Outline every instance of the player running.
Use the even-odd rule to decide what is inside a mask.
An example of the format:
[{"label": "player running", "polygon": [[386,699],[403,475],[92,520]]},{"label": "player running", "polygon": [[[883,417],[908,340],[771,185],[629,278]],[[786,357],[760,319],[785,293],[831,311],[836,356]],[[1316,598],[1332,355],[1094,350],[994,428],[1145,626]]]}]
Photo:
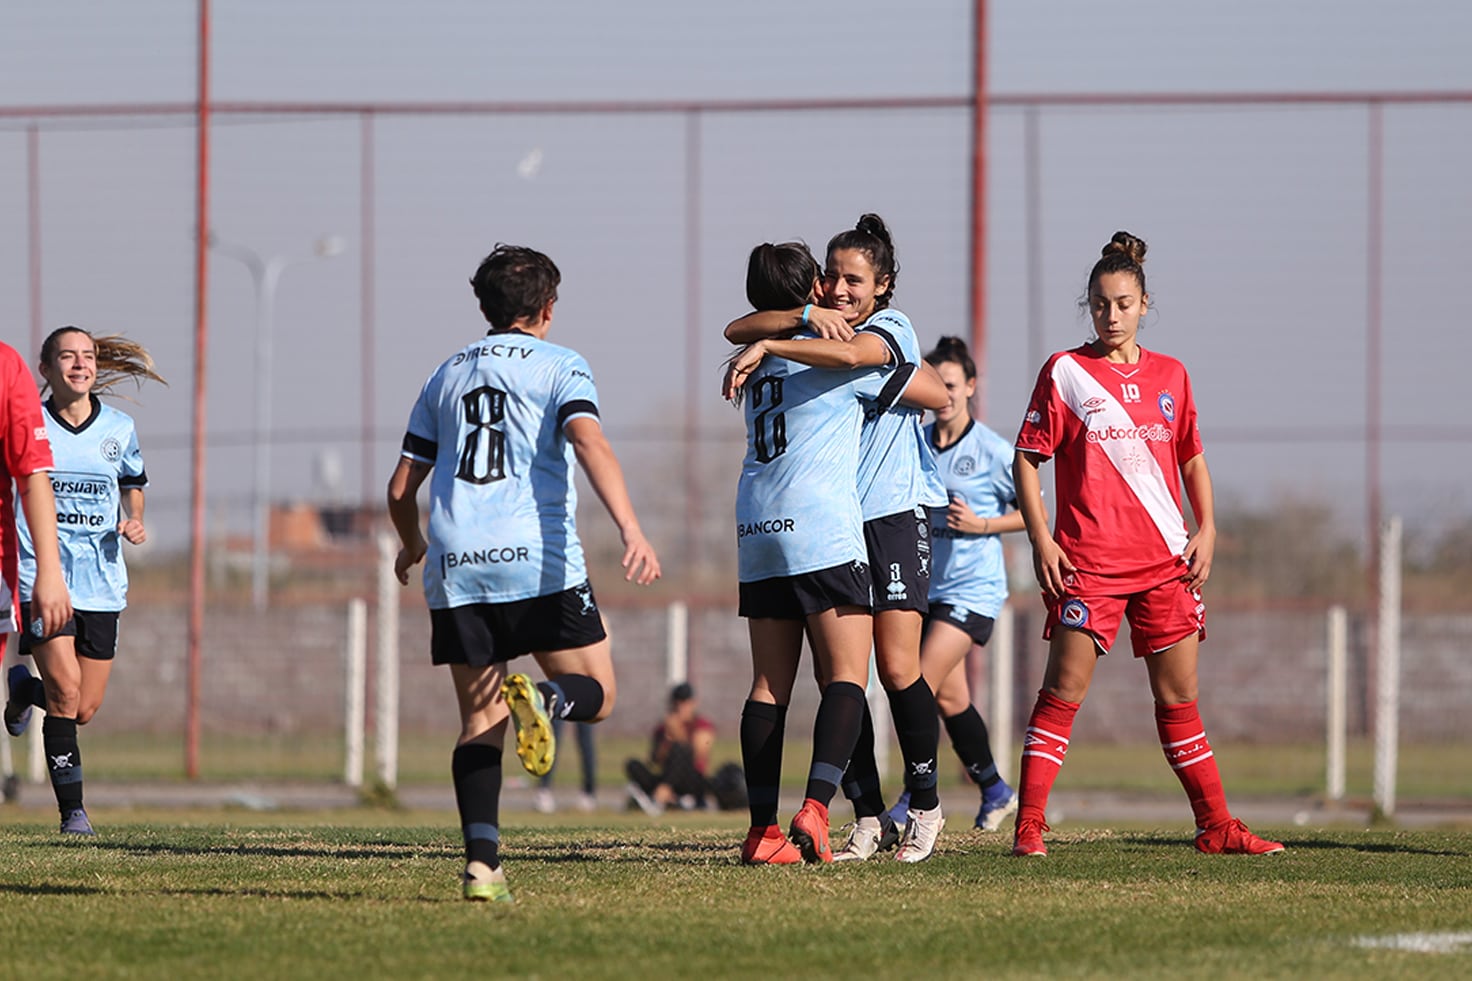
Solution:
[{"label": "player running", "polygon": [[[1078,348],[1053,354],[1042,368],[1017,438],[1014,469],[1018,500],[1033,547],[1034,563],[1048,613],[1043,636],[1051,641],[1043,682],[1026,731],[1018,791],[1020,798],[1013,853],[1019,856],[1046,856],[1043,838],[1047,797],[1067,754],[1073,719],[1087,691],[1099,656],[1111,649],[1122,619],[1129,622],[1134,655],[1144,660],[1154,700],[1157,729],[1167,759],[1187,793],[1198,826],[1194,844],[1201,852],[1262,854],[1283,851],[1282,844],[1257,837],[1229,812],[1215,759],[1197,709],[1199,641],[1205,638],[1205,608],[1200,591],[1210,573],[1216,536],[1212,490],[1187,371],[1178,360],[1139,347],[1136,333],[1150,302],[1143,268],[1146,243],[1127,232],[1116,232],[1089,274],[1086,297],[1096,337]],[[1038,470],[1048,458],[1056,458],[1056,531],[1049,532]],[[1199,530],[1188,532],[1180,505],[1183,482]]]},{"label": "player running", "polygon": [[35,679],[24,665],[13,665],[7,676],[6,729],[13,736],[25,732],[35,706],[47,710],[41,729],[49,776],[60,813],[62,834],[94,835],[86,810],[78,727],[87,724],[102,706],[118,645],[120,615],[127,605],[128,577],[121,542],[139,545],[145,541],[144,490],[148,483],[133,418],[98,398],[123,379],[163,381],[144,347],[117,335],[95,337],[81,328],[69,325],[52,332],[43,343],[38,368],[51,394],[44,403],[44,416],[55,465],[51,477],[60,553],[73,612],[61,625],[50,626],[32,615],[40,582],[37,565],[50,529],[38,527],[34,537],[28,520],[20,522],[20,596],[24,629],[20,635],[19,654],[32,656],[41,677]]},{"label": "player running", "polygon": [[[479,266],[470,282],[491,330],[441,363],[424,385],[410,415],[401,456],[388,485],[388,511],[402,545],[394,566],[399,579],[407,584],[409,568],[424,560],[424,588],[431,619],[432,663],[449,665],[462,727],[452,757],[452,774],[466,851],[462,885],[466,900],[512,901],[499,856],[499,800],[507,716],[515,722],[518,756],[533,776],[550,771],[555,751],[551,719],[597,723],[608,716],[615,700],[615,680],[609,644],[588,577],[575,523],[574,459],[581,467],[623,537],[625,578],[646,586],[661,576],[658,557],[641,530],[617,460],[602,431],[593,374],[582,355],[548,341],[561,273],[549,257],[528,248],[499,245]],[[531,653],[549,679],[534,685],[526,674],[506,674],[509,660]],[[421,533],[416,492],[431,477],[428,539]]]},{"label": "player running", "polygon": [[[928,507],[944,507],[948,499],[921,431],[922,408],[939,409],[948,401],[938,377],[928,369],[916,374],[917,382],[900,405],[892,398],[866,407],[858,478],[867,555],[874,593],[873,642],[879,679],[889,700],[905,768],[904,783],[911,796],[907,824],[895,858],[908,862],[922,861],[931,855],[944,822],[937,792],[936,756],[939,733],[935,696],[919,670],[923,615],[928,609],[931,552]],[[908,317],[890,306],[899,270],[890,233],[880,216],[865,213],[853,228],[834,236],[828,244],[822,292],[823,311],[802,307],[747,316],[728,325],[725,336],[734,341],[755,341],[734,365],[739,373],[769,354],[831,369],[861,366],[922,366],[919,343]],[[835,860],[866,859],[899,837],[887,812],[874,755],[874,729],[866,702],[863,706],[860,734],[842,786],[854,807],[855,823],[845,844],[835,854]],[[815,341],[789,341],[782,336],[810,320],[825,339]]]}]

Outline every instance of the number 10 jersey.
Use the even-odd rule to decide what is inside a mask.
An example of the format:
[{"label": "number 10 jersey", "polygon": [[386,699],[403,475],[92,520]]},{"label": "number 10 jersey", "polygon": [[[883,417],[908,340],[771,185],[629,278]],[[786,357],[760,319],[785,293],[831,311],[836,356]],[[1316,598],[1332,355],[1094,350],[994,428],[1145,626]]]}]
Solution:
[{"label": "number 10 jersey", "polygon": [[573,472],[575,456],[562,428],[573,418],[599,416],[594,380],[586,360],[576,352],[518,331],[493,332],[447,359],[427,380],[410,414],[401,455],[431,465],[429,533],[424,572],[425,598],[430,609],[446,609],[478,603],[504,603],[562,592],[588,580],[583,551],[575,529],[576,493]]}]

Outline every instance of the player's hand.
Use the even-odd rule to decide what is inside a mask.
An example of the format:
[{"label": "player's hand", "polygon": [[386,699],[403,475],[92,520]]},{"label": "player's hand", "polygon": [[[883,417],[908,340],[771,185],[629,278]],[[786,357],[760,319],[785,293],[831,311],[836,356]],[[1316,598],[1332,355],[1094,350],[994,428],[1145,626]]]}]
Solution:
[{"label": "player's hand", "polygon": [[1199,591],[1208,579],[1214,554],[1215,532],[1214,526],[1197,531],[1188,541],[1182,556],[1187,565],[1187,572],[1180,578],[1191,591]]},{"label": "player's hand", "polygon": [[625,580],[635,582],[640,585],[648,585],[661,577],[661,570],[658,558],[653,547],[644,537],[642,531],[635,529],[623,534],[625,549],[621,564],[625,571]]},{"label": "player's hand", "polygon": [[[72,606],[64,579],[59,570],[44,572],[38,569],[33,587],[30,608],[32,618],[41,620],[41,631],[39,637],[49,637],[59,632],[73,615]],[[25,624],[24,629],[31,630],[31,624]],[[31,636],[36,637],[34,629]]]},{"label": "player's hand", "polygon": [[737,399],[742,388],[765,356],[766,348],[762,341],[757,341],[742,348],[727,362],[727,368],[722,387],[722,397],[729,401],[733,401]]},{"label": "player's hand", "polygon": [[806,329],[819,337],[843,341],[851,340],[856,332],[839,311],[823,307],[814,306],[809,313],[809,319]]},{"label": "player's hand", "polygon": [[958,495],[951,495],[948,506],[946,522],[949,529],[962,532],[980,534],[981,530],[982,519],[978,518],[972,509]]},{"label": "player's hand", "polygon": [[401,585],[407,585],[409,569],[418,564],[424,557],[427,551],[427,543],[421,536],[411,545],[402,546],[395,559],[394,568],[395,574]]},{"label": "player's hand", "polygon": [[142,522],[134,518],[128,518],[118,523],[117,530],[130,544],[141,545],[146,541],[146,531]]},{"label": "player's hand", "polygon": [[1035,573],[1040,587],[1046,596],[1051,599],[1056,599],[1064,595],[1067,590],[1066,578],[1078,571],[1052,537],[1049,536],[1034,543],[1033,553]]}]

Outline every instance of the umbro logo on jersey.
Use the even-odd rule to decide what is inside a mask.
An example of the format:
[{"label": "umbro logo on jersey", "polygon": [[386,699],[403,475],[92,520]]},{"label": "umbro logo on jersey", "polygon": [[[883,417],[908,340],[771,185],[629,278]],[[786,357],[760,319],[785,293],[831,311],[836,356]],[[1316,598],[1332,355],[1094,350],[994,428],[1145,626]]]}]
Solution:
[{"label": "umbro logo on jersey", "polygon": [[1098,396],[1094,396],[1086,400],[1082,403],[1082,407],[1085,411],[1085,420],[1093,414],[1103,410],[1108,407],[1109,400]]}]

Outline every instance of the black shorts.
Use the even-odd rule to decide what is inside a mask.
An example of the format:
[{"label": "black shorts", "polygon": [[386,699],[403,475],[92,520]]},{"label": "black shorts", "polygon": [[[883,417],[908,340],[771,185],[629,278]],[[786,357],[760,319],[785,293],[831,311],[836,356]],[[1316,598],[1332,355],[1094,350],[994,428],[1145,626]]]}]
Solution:
[{"label": "black shorts", "polygon": [[431,651],[433,664],[466,664],[476,667],[507,661],[528,653],[558,651],[585,647],[605,639],[606,633],[590,584],[585,584],[549,595],[501,603],[482,603],[431,611]]},{"label": "black shorts", "polygon": [[985,646],[993,632],[995,619],[944,603],[932,603],[929,608],[924,629],[928,630],[931,623],[938,621],[946,622],[967,634],[979,646]]},{"label": "black shorts", "polygon": [[863,562],[852,562],[807,573],[739,583],[739,616],[751,619],[805,620],[808,616],[843,606],[857,606],[867,610],[872,608],[872,591],[868,567]]},{"label": "black shorts", "polygon": [[928,510],[921,505],[915,509],[865,521],[863,528],[872,578],[876,613],[891,610],[913,610],[923,614],[928,611],[931,548]]},{"label": "black shorts", "polygon": [[116,656],[120,612],[94,612],[74,610],[71,618],[56,632],[41,638],[32,629],[40,627],[39,622],[33,624],[31,619],[30,602],[22,603],[22,621],[26,626],[19,634],[19,654],[29,656],[34,648],[58,636],[75,636],[75,652],[77,656],[95,660],[111,660]]}]

